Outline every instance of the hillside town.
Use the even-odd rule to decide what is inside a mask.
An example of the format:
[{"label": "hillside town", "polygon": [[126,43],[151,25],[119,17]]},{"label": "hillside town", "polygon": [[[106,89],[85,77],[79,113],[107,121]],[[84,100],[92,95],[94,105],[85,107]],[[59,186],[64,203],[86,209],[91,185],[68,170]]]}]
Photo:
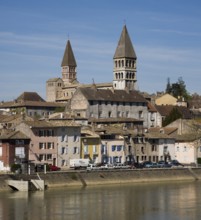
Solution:
[{"label": "hillside town", "polygon": [[168,162],[175,160],[187,166],[198,166],[201,162],[201,97],[197,94],[192,95],[190,99],[182,95],[177,96],[173,93],[167,91],[151,94],[137,89],[137,56],[126,26],[124,24],[113,58],[113,82],[85,84],[79,82],[79,73],[77,73],[77,63],[70,40],[67,40],[66,46],[61,63],[61,75],[46,80],[46,101],[36,91],[25,91],[13,100],[0,103],[0,171],[10,171],[15,164],[30,164],[39,165],[50,164],[58,167],[62,170],[69,170],[71,159],[88,159],[93,164],[139,164],[148,161],[155,163],[162,161]]}]

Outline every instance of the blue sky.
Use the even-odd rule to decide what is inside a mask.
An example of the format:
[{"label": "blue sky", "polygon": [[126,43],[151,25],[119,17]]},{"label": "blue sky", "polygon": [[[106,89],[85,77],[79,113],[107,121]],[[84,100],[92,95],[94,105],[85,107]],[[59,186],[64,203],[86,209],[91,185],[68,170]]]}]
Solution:
[{"label": "blue sky", "polygon": [[187,90],[192,94],[196,92],[201,95],[201,2],[197,0],[186,1],[182,0],[126,0],[122,1],[112,0],[103,0],[99,1],[91,0],[76,0],[72,1],[68,0],[38,0],[32,1],[22,0],[0,1],[0,101],[6,101],[15,99],[24,91],[36,92],[44,98],[46,97],[45,87],[47,79],[57,77],[61,77],[61,63],[67,40],[70,39],[77,63],[77,74],[79,83],[106,82],[112,82],[113,78],[113,57],[124,23],[126,23],[129,34],[134,46],[137,57],[137,77],[139,90],[154,93],[165,90],[168,77],[171,83],[177,82],[178,78],[182,77],[186,85]]}]

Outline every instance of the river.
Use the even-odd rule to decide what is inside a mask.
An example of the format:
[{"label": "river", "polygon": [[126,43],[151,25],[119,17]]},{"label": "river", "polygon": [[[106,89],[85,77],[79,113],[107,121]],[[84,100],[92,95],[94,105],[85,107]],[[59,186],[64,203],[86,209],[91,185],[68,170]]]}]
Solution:
[{"label": "river", "polygon": [[40,191],[34,192],[0,192],[0,219],[5,220],[58,220],[131,220],[196,220],[201,219],[201,181],[194,181],[196,182],[162,183],[146,183],[125,185],[105,186],[101,186],[81,188],[71,188],[51,189],[41,192]]}]

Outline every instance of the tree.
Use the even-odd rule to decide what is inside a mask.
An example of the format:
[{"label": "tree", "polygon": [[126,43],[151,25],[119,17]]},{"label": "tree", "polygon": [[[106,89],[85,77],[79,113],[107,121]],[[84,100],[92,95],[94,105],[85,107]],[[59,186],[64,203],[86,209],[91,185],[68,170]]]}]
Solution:
[{"label": "tree", "polygon": [[180,112],[177,108],[173,108],[169,115],[166,117],[162,123],[162,125],[163,127],[180,118],[182,118],[182,114]]},{"label": "tree", "polygon": [[186,86],[184,81],[183,81],[182,77],[179,77],[177,82],[175,83],[170,84],[170,80],[168,77],[168,80],[166,88],[166,93],[173,95],[176,98],[184,98],[186,102],[187,101],[191,98],[189,97],[191,97],[189,93],[186,89]]},{"label": "tree", "polygon": [[170,94],[171,92],[171,88],[170,79],[169,76],[167,80],[166,93]]}]

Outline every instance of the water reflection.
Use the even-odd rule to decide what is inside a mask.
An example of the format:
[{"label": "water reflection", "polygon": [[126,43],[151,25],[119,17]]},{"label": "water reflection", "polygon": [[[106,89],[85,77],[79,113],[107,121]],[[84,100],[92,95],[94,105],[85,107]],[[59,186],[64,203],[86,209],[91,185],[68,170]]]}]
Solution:
[{"label": "water reflection", "polygon": [[154,184],[141,184],[114,186],[91,187],[83,188],[60,189],[48,190],[44,192],[4,192],[0,193],[0,219],[7,220],[14,219],[18,220],[25,219],[54,219],[58,220],[60,219],[75,220],[79,219],[96,220],[115,220],[154,219],[169,219],[174,220],[197,219],[201,219],[201,197],[200,182],[189,182],[187,183],[168,183]]}]

